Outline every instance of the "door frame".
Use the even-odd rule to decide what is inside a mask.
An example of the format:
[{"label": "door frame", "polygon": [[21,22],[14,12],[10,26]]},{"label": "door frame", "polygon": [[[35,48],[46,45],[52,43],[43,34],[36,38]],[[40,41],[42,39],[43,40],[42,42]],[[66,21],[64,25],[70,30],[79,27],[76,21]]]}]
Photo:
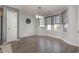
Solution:
[{"label": "door frame", "polygon": [[3,23],[3,30],[4,28],[3,33],[3,39],[5,43],[7,39],[7,10],[9,10],[17,12],[17,39],[19,39],[19,10],[18,9],[7,6],[3,6],[4,13],[2,14],[4,15],[3,20],[4,20]]}]

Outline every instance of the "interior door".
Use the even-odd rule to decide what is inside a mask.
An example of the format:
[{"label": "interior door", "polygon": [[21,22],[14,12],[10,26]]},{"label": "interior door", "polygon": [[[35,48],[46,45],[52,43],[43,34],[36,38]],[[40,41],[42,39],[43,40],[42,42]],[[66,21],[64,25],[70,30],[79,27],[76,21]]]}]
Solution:
[{"label": "interior door", "polygon": [[7,16],[6,14],[7,18],[7,37],[6,42],[9,42],[17,40],[17,12],[9,10],[7,10]]}]

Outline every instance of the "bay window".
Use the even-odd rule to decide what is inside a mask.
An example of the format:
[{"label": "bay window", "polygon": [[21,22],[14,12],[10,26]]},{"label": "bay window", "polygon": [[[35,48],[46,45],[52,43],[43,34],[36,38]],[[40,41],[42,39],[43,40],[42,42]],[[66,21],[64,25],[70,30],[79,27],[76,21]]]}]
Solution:
[{"label": "bay window", "polygon": [[67,32],[68,23],[67,14],[67,10],[57,15],[52,16],[44,18],[45,19],[40,19],[40,27],[42,27],[49,31],[54,31]]}]

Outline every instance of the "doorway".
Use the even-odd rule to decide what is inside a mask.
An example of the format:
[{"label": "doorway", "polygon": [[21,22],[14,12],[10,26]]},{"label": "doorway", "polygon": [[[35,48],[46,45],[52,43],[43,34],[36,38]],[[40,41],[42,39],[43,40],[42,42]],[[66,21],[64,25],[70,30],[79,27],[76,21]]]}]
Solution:
[{"label": "doorway", "polygon": [[2,44],[3,40],[2,38],[3,34],[3,8],[0,8],[0,44]]}]

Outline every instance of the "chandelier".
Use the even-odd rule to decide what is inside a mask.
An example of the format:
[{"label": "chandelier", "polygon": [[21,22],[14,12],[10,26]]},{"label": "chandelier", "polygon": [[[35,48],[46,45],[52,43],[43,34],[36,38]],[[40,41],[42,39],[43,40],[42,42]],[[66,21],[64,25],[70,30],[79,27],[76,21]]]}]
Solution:
[{"label": "chandelier", "polygon": [[34,16],[39,19],[43,19],[45,17],[41,15],[41,11],[42,7],[38,7],[38,11],[36,15]]}]

